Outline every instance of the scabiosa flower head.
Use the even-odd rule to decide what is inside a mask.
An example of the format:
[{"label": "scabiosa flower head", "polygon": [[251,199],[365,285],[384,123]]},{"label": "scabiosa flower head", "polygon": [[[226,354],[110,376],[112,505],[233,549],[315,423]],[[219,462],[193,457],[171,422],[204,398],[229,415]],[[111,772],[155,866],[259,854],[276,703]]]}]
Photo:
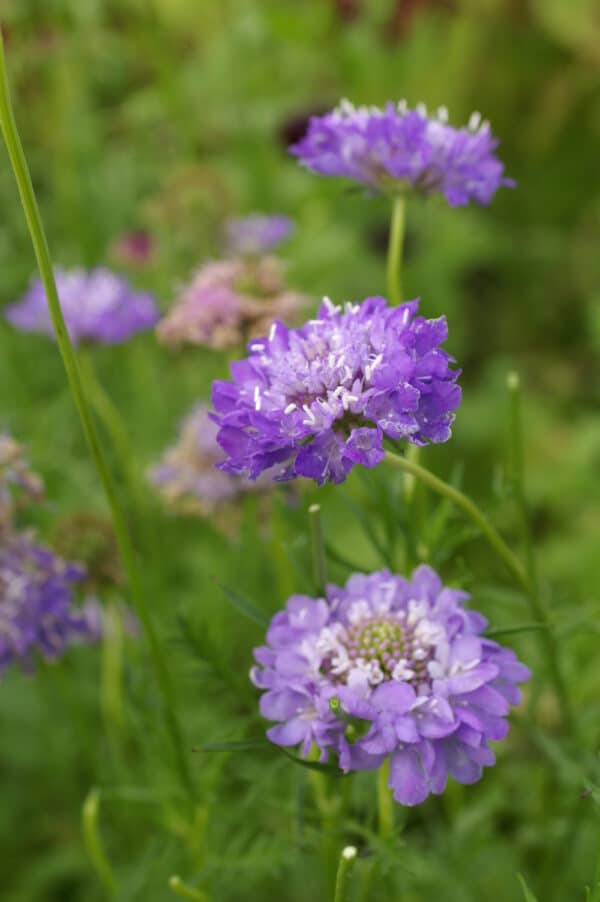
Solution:
[{"label": "scabiosa flower head", "polygon": [[462,206],[473,200],[483,205],[488,204],[500,186],[514,186],[514,182],[503,176],[504,166],[494,154],[498,142],[493,138],[488,122],[482,122],[478,112],[472,115],[467,126],[457,129],[449,125],[447,110],[441,107],[435,116],[430,116],[422,104],[410,111],[404,101],[396,105],[390,102],[382,109],[375,107],[356,107],[343,100],[339,107],[327,115],[311,118],[307,135],[290,149],[304,167],[318,174],[345,177],[366,185],[370,190],[386,193],[400,193],[412,190],[423,195],[442,193],[451,206]]},{"label": "scabiosa flower head", "polygon": [[243,217],[229,219],[226,223],[225,228],[228,250],[234,255],[255,256],[272,250],[288,238],[293,230],[293,223],[287,216],[279,214],[269,215],[256,213]]},{"label": "scabiosa flower head", "polygon": [[100,629],[96,605],[78,607],[73,604],[72,587],[85,576],[81,567],[63,562],[48,549],[33,543],[26,534],[13,533],[0,546],[0,674],[13,662],[19,662],[26,669],[31,669],[34,652],[50,659],[60,656],[68,646],[78,642],[95,641],[99,636]]},{"label": "scabiosa flower head", "polygon": [[334,305],[326,298],[316,317],[299,329],[288,329],[277,321],[266,338],[250,342],[248,359],[231,364],[232,382],[218,381],[213,384],[214,419],[219,425],[218,441],[229,457],[219,468],[232,473],[247,473],[252,480],[269,467],[277,480],[303,476],[323,482],[342,482],[356,463],[372,468],[383,459],[383,435],[418,445],[446,441],[462,394],[456,383],[458,372],[450,369],[451,358],[438,346],[448,337],[445,317],[429,321],[417,315],[418,301],[412,301],[390,309],[382,297],[373,297],[359,304]]},{"label": "scabiosa flower head", "polygon": [[216,464],[224,460],[225,454],[216,441],[217,427],[210,418],[208,405],[198,404],[183,421],[177,443],[165,452],[160,463],[149,471],[149,477],[166,503],[175,510],[185,513],[209,514],[248,491],[254,489],[266,488],[265,480],[260,480],[256,483],[215,469]]},{"label": "scabiosa flower head", "polygon": [[254,684],[264,692],[260,702],[262,716],[277,723],[266,732],[271,741],[282,746],[301,745],[305,755],[315,743],[324,762],[332,754],[345,772],[375,769],[390,757],[390,786],[398,803],[414,805],[443,792],[449,774],[460,783],[473,783],[481,777],[483,767],[496,762],[488,741],[503,739],[509,729],[505,717],[511,705],[520,704],[518,684],[530,678],[530,672],[510,650],[485,637],[486,618],[464,607],[468,594],[444,587],[438,575],[428,566],[420,566],[409,581],[386,570],[368,575],[354,574],[344,587],[328,586],[326,600],[293,595],[283,612],[276,613],[267,632],[267,645],[254,650],[258,665],[250,672]]},{"label": "scabiosa flower head", "polygon": [[[88,272],[82,269],[69,270],[55,269],[56,286],[67,328],[72,340],[75,344],[87,341],[111,344],[124,342],[138,332],[150,328],[156,323],[159,314],[153,299],[149,294],[134,291],[124,278],[104,268],[97,268]],[[43,285],[39,279],[34,279],[22,300],[8,307],[5,312],[6,318],[20,330],[28,332],[39,332],[54,336],[54,330]]]},{"label": "scabiosa flower head", "polygon": [[184,288],[174,305],[157,327],[157,336],[163,343],[176,346],[185,343],[203,345],[219,350],[236,346],[253,336],[263,334],[275,319],[280,318],[290,322],[309,303],[306,297],[290,290],[284,284],[282,263],[273,257],[261,257],[257,259],[240,259],[208,263],[200,268],[189,285]]}]

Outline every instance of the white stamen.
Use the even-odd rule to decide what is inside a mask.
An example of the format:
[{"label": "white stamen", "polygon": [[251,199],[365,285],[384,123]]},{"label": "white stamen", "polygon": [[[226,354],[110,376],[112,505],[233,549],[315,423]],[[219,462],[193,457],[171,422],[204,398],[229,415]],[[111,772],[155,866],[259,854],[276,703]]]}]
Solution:
[{"label": "white stamen", "polygon": [[316,418],[313,412],[306,403],[302,408],[307,415],[307,419],[302,422],[307,425],[312,425],[316,422]]},{"label": "white stamen", "polygon": [[468,126],[469,130],[473,131],[477,130],[481,122],[481,114],[476,111],[471,114],[468,122]]},{"label": "white stamen", "polygon": [[297,407],[296,403],[291,402],[293,403],[288,404],[284,410],[284,414],[288,414],[295,410]]},{"label": "white stamen", "polygon": [[260,412],[262,401],[260,395],[260,390],[259,386],[255,386],[254,391],[254,405],[256,410]]}]

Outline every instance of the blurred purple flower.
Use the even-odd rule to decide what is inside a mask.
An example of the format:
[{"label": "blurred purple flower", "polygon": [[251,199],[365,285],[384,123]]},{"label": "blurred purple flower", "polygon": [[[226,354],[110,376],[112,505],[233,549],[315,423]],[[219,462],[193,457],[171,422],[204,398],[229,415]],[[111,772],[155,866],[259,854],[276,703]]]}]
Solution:
[{"label": "blurred purple flower", "polygon": [[165,452],[160,463],[149,470],[149,478],[169,506],[183,513],[209,514],[228,502],[232,501],[245,492],[266,487],[264,479],[261,485],[215,469],[216,464],[224,460],[225,454],[216,441],[217,427],[209,417],[209,406],[199,403],[183,421],[177,443]]},{"label": "blurred purple flower", "polygon": [[293,223],[287,216],[278,214],[270,215],[256,213],[244,217],[228,219],[225,227],[228,250],[234,255],[254,256],[271,251],[291,235],[293,228]]},{"label": "blurred purple flower", "polygon": [[[138,332],[152,327],[158,319],[159,312],[150,294],[137,292],[132,289],[124,278],[104,268],[97,268],[88,272],[82,269],[67,271],[56,268],[55,275],[57,290],[67,328],[74,344],[88,341],[111,344],[124,342]],[[22,331],[43,333],[55,337],[43,283],[37,278],[32,281],[28,290],[22,300],[6,308],[5,315],[9,322]]]},{"label": "blurred purple flower", "polygon": [[27,534],[13,532],[4,536],[0,545],[0,674],[14,662],[18,662],[27,670],[31,669],[35,652],[48,659],[59,657],[73,643],[96,641],[102,632],[96,602],[78,607],[73,604],[72,585],[84,578],[84,571],[81,567],[63,562],[47,548],[33,543]]},{"label": "blurred purple flower", "polygon": [[254,650],[258,665],[250,672],[253,683],[264,692],[260,701],[261,714],[277,724],[266,732],[272,742],[281,746],[300,746],[307,756],[313,743],[320,749],[322,762],[333,754],[345,772],[377,769],[390,758],[390,786],[397,802],[412,806],[444,791],[449,774],[460,783],[471,784],[481,778],[483,767],[496,763],[489,741],[506,737],[509,706],[520,703],[520,692],[516,684],[530,679],[530,672],[510,650],[481,635],[488,625],[483,615],[465,609],[466,593],[444,587],[438,575],[428,566],[420,566],[409,580],[386,570],[368,575],[354,574],[343,588],[329,585],[326,600],[292,595],[284,611],[274,615],[267,633],[267,645]]},{"label": "blurred purple flower", "polygon": [[234,347],[267,330],[275,318],[292,319],[310,302],[308,298],[286,288],[283,277],[283,268],[280,261],[272,257],[261,257],[253,260],[236,259],[205,264],[196,273],[191,283],[184,288],[173,306],[159,324],[156,331],[160,342],[175,346],[184,343],[203,345],[219,350]]},{"label": "blurred purple flower", "polygon": [[289,149],[298,158],[302,166],[318,174],[345,177],[359,182],[378,192],[396,194],[413,190],[422,195],[442,193],[451,206],[464,205],[473,200],[482,205],[488,204],[501,186],[513,187],[515,182],[503,176],[504,167],[494,153],[498,143],[493,137],[488,123],[482,122],[479,113],[472,114],[467,127],[457,129],[447,124],[447,110],[441,107],[435,116],[430,116],[422,104],[410,111],[404,101],[398,104],[388,103],[384,109],[373,107],[356,107],[343,100],[339,107],[326,115],[312,118],[306,136]]},{"label": "blurred purple flower", "polygon": [[247,473],[252,480],[269,467],[280,480],[301,476],[314,479],[319,483],[344,481],[355,463],[374,468],[383,458],[383,435],[421,445],[446,441],[462,394],[456,382],[459,371],[450,369],[451,358],[438,346],[448,338],[445,317],[429,321],[417,315],[418,300],[390,308],[381,296],[340,308],[326,298],[316,318],[295,331],[275,322],[266,338],[250,342],[248,358],[231,364],[232,381],[213,382],[214,419],[219,425],[218,441],[228,457],[218,468],[231,473]]}]

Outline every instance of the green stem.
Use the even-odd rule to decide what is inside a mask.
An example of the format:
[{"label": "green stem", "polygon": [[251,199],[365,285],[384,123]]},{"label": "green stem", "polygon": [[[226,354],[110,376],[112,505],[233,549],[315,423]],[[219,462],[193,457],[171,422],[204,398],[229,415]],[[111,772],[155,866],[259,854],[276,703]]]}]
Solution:
[{"label": "green stem", "polygon": [[[452,486],[448,484],[420,465],[406,458],[386,450],[385,460],[393,466],[407,473],[411,474],[437,493],[447,498],[466,513],[469,517],[479,528],[493,548],[522,587],[529,593],[531,587],[528,576],[522,564],[484,514],[470,498]],[[537,615],[536,620],[542,620]]]},{"label": "green stem", "polygon": [[104,427],[108,436],[119,456],[120,461],[127,470],[126,476],[132,481],[131,468],[131,448],[126,428],[120,415],[112,400],[103,387],[96,374],[94,363],[89,349],[79,351],[77,359],[85,388],[91,404],[99,420]]},{"label": "green stem", "polygon": [[82,810],[82,824],[84,840],[87,852],[95,869],[109,896],[116,895],[118,888],[113,871],[103,848],[99,833],[98,822],[100,799],[100,792],[93,787],[86,798]]},{"label": "green stem", "polygon": [[321,509],[319,504],[312,504],[308,509],[310,520],[311,537],[313,570],[314,579],[317,592],[321,595],[325,594],[327,582],[327,573],[326,554],[320,513]]},{"label": "green stem", "polygon": [[534,553],[533,540],[530,526],[529,513],[525,496],[524,481],[524,458],[520,382],[518,374],[510,371],[507,378],[507,387],[509,392],[510,408],[509,428],[510,434],[511,478],[513,493],[519,514],[520,526],[527,571],[532,584],[538,585],[537,570]]},{"label": "green stem", "polygon": [[394,199],[393,206],[388,248],[387,265],[387,280],[388,300],[391,306],[397,306],[402,300],[402,259],[405,224],[405,209],[406,203],[404,195],[399,195]]},{"label": "green stem", "polygon": [[379,834],[382,839],[388,839],[394,834],[394,813],[392,796],[390,790],[389,785],[390,762],[388,757],[377,771],[377,792],[378,812]]},{"label": "green stem", "polygon": [[594,881],[589,895],[588,902],[600,902],[600,851],[599,849],[596,865],[594,877]]},{"label": "green stem", "polygon": [[26,159],[19,136],[10,99],[3,43],[0,35],[0,124],[15,177],[49,307],[59,349],[87,443],[103,487],[112,516],[116,538],[127,577],[132,601],[147,638],[158,684],[164,699],[167,725],[173,745],[180,777],[186,790],[193,795],[194,791],[190,768],[184,752],[183,738],[175,711],[175,697],[165,659],[142,590],[132,545],[121,506],[99,440],[88,402],[84,392],[76,356],[65,323],[57,292],[50,254]]},{"label": "green stem", "polygon": [[[515,371],[508,373],[507,384],[510,402],[510,413],[511,471],[513,492],[519,515],[526,570],[530,586],[531,609],[536,618],[545,625],[549,625],[549,618],[540,590],[528,507],[526,499],[524,483],[524,450],[521,403],[520,379]],[[572,727],[574,722],[567,695],[566,686],[561,667],[557,643],[551,630],[546,630],[542,638],[545,644],[548,659],[556,689],[562,704],[567,723]]]},{"label": "green stem", "polygon": [[549,671],[562,706],[566,726],[571,732],[574,724],[566,686],[559,663],[558,647],[545,606],[537,588],[537,584],[532,580],[527,570],[485,515],[469,497],[457,489],[444,482],[422,466],[399,455],[387,451],[385,457],[387,462],[406,473],[410,473],[438,494],[447,498],[465,513],[478,527],[490,545],[526,593],[533,618],[536,622],[542,623],[546,628],[539,631],[547,659]]},{"label": "green stem", "polygon": [[116,603],[112,602],[106,606],[104,611],[105,625],[103,639],[101,681],[101,706],[106,724],[108,733],[112,738],[116,749],[118,739],[122,734],[124,724],[122,694],[123,646],[123,627],[119,610]]},{"label": "green stem", "polygon": [[196,902],[208,902],[208,897],[202,892],[184,883],[179,876],[173,875],[169,880],[169,887],[171,891],[181,897],[193,900]]},{"label": "green stem", "polygon": [[342,850],[337,871],[335,887],[334,902],[348,902],[349,895],[348,892],[348,878],[357,854],[357,849],[353,846],[347,846]]}]

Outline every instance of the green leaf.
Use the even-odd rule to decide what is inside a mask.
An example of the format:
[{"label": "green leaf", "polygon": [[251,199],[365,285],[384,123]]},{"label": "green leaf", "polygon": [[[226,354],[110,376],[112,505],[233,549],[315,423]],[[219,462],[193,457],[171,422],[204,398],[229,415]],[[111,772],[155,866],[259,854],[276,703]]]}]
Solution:
[{"label": "green leaf", "polygon": [[279,746],[275,747],[288,758],[300,766],[327,774],[339,778],[349,776],[349,774],[344,773],[338,766],[331,764],[308,760],[300,757],[290,752],[285,748]]},{"label": "green leaf", "polygon": [[243,751],[268,748],[272,749],[274,745],[265,738],[251,738],[244,740],[237,740],[205,743],[194,747],[194,751],[199,752],[216,752]]},{"label": "green leaf", "polygon": [[498,627],[488,629],[485,634],[488,637],[495,637],[521,633],[522,632],[527,632],[548,629],[547,625],[543,623],[531,623],[508,627]]},{"label": "green leaf", "polygon": [[538,902],[537,898],[533,894],[529,889],[524,879],[520,873],[517,876],[521,886],[526,902]]},{"label": "green leaf", "polygon": [[252,601],[239,594],[238,592],[223,584],[217,582],[217,584],[233,607],[248,619],[263,627],[267,627],[269,623],[269,617]]}]

